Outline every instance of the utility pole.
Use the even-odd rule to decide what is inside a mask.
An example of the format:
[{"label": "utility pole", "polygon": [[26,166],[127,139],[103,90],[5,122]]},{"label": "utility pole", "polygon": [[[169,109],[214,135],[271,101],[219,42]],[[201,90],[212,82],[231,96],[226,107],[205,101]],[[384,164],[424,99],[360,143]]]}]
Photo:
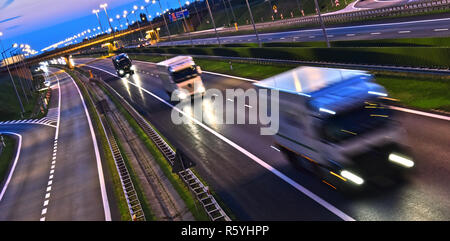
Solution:
[{"label": "utility pole", "polygon": [[254,29],[258,44],[261,49],[262,45],[262,44],[259,37],[258,32],[255,25],[252,13],[248,0],[246,0],[246,2],[250,16],[252,24]]}]

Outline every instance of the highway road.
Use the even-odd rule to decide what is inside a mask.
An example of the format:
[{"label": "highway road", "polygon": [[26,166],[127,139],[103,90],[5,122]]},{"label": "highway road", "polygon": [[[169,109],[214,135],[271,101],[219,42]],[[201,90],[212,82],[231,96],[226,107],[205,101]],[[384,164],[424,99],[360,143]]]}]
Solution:
[{"label": "highway road", "polygon": [[20,151],[20,156],[14,169],[9,183],[4,190],[4,195],[0,201],[0,220],[39,220],[43,221],[54,220],[111,220],[111,214],[104,184],[103,175],[100,170],[99,159],[96,155],[96,145],[93,141],[90,126],[81,97],[75,84],[68,74],[51,68],[50,77],[53,88],[50,108],[56,110],[55,121],[56,125],[33,124],[20,122],[19,124],[0,124],[0,132],[13,132],[22,135],[22,145]]},{"label": "highway road", "polygon": [[[394,38],[409,38],[432,37],[443,37],[450,36],[450,18],[445,17],[434,19],[424,19],[405,21],[397,21],[391,22],[345,26],[333,27],[327,27],[327,34],[330,41],[347,40],[389,39]],[[317,28],[313,29],[305,29],[301,30],[259,34],[260,38],[262,42],[295,42],[318,41],[324,41],[322,29]],[[244,43],[253,43],[257,42],[256,36],[252,33],[247,35],[240,35],[236,36],[220,37],[221,44]],[[194,45],[217,44],[217,40],[214,36],[209,38],[193,39]],[[190,45],[190,39],[185,40],[173,41],[173,45]],[[171,42],[162,42],[158,44],[164,46],[170,46]]]},{"label": "highway road", "polygon": [[[183,149],[190,157],[194,158],[198,172],[214,189],[240,220],[450,220],[450,191],[447,184],[450,180],[450,151],[450,121],[438,119],[398,111],[397,118],[408,132],[408,139],[416,159],[416,166],[403,181],[392,183],[384,187],[372,187],[369,192],[353,195],[340,193],[331,188],[309,173],[293,168],[278,150],[274,149],[272,136],[259,136],[259,127],[254,125],[224,125],[214,124],[208,125],[194,120],[189,124],[176,125],[172,123],[170,116],[173,108],[156,75],[154,65],[136,61],[138,73],[129,79],[116,77],[112,62],[108,59],[92,62],[83,67],[91,70],[102,78],[126,99],[166,137],[175,147]],[[216,88],[222,91],[229,88],[253,88],[252,83],[244,80],[220,75],[205,73],[203,77],[206,88]],[[89,62],[93,59],[75,59],[76,64]],[[188,114],[193,107],[186,106],[181,109]]]}]

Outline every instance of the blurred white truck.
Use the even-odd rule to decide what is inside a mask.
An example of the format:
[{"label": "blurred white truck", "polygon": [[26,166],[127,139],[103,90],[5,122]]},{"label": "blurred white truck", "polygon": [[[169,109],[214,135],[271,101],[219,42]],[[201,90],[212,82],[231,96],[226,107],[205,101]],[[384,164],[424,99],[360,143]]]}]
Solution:
[{"label": "blurred white truck", "polygon": [[200,67],[195,64],[192,57],[188,56],[177,56],[158,63],[157,62],[157,67],[158,73],[166,92],[172,97],[173,92],[180,100],[186,99],[192,96],[201,96],[204,94],[205,90],[201,77],[202,72]]},{"label": "blurred white truck", "polygon": [[374,82],[374,77],[366,72],[353,70],[311,67],[300,67],[255,83],[258,88],[263,88],[279,90],[279,110],[280,119],[278,132],[275,136],[276,143],[280,149],[294,165],[313,172],[321,177],[323,182],[336,189],[351,187],[359,187],[367,181],[382,182],[402,173],[401,170],[413,167],[414,163],[407,148],[404,144],[405,138],[404,131],[392,117],[393,113],[390,108],[383,103],[388,99],[386,91],[383,87]]}]

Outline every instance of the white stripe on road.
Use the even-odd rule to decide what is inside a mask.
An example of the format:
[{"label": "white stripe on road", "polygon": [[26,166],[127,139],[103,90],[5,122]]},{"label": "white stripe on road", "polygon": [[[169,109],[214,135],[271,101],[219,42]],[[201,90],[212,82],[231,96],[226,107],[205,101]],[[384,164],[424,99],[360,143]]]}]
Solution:
[{"label": "white stripe on road", "polygon": [[[241,147],[232,141],[228,139],[203,123],[194,118],[190,115],[184,112],[153,93],[139,86],[132,82],[127,80],[127,82],[131,84],[141,90],[147,93],[168,106],[187,117],[189,119],[205,129],[206,130],[242,153],[264,168],[271,172],[278,177],[319,204],[337,216],[344,220],[349,221],[354,221],[354,219],[337,208],[310,191],[290,178],[262,160],[245,149]],[[89,67],[100,70],[113,76],[117,76],[110,72],[93,66],[87,65]]]},{"label": "white stripe on road", "polygon": [[446,28],[442,28],[440,29],[434,29],[435,32],[444,31],[448,31],[448,29]]},{"label": "white stripe on road", "polygon": [[1,201],[7,189],[13,174],[15,169],[21,152],[22,140],[22,136],[19,134],[11,132],[0,132],[0,134],[6,134],[18,136],[19,140],[16,153],[15,155],[13,164],[10,171],[7,179],[4,185],[0,194],[0,201]]},{"label": "white stripe on road", "polygon": [[400,34],[409,33],[412,31],[399,31],[398,33]]},{"label": "white stripe on road", "polygon": [[450,121],[450,117],[436,114],[420,111],[410,109],[399,107],[394,106],[390,106],[390,108],[395,110],[405,112],[429,117],[439,119]]},{"label": "white stripe on road", "polygon": [[68,75],[77,89],[83,105],[88,122],[89,128],[90,128],[91,136],[93,142],[96,159],[99,179],[102,199],[103,203],[105,218],[106,221],[111,221],[111,213],[107,194],[105,184],[104,176],[101,161],[100,155],[96,138],[91,119],[88,110],[81,92],[78,86],[75,81],[70,75],[65,72]]}]

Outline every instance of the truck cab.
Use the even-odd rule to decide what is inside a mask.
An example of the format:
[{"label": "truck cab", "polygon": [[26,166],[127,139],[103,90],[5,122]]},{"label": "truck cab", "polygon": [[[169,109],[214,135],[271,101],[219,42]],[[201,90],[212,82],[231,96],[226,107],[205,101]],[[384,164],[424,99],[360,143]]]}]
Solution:
[{"label": "truck cab", "polygon": [[161,80],[165,90],[171,97],[174,93],[178,99],[182,101],[196,96],[203,96],[205,89],[201,77],[202,72],[200,66],[196,65],[191,56],[179,56],[157,63],[157,67],[159,76]]},{"label": "truck cab", "polygon": [[379,184],[387,178],[392,178],[415,165],[405,143],[405,132],[393,118],[394,114],[386,104],[387,94],[385,89],[374,82],[374,77],[366,72],[353,70],[309,67],[300,67],[259,82],[255,84],[258,88],[274,89],[279,91],[280,126],[275,138],[276,143],[292,164],[318,174],[325,183],[336,189],[364,186],[366,182]]},{"label": "truck cab", "polygon": [[123,53],[112,57],[112,61],[117,73],[118,77],[122,78],[123,77],[127,75],[133,75],[135,70],[135,68],[132,63],[131,59],[129,58],[127,54]]}]

